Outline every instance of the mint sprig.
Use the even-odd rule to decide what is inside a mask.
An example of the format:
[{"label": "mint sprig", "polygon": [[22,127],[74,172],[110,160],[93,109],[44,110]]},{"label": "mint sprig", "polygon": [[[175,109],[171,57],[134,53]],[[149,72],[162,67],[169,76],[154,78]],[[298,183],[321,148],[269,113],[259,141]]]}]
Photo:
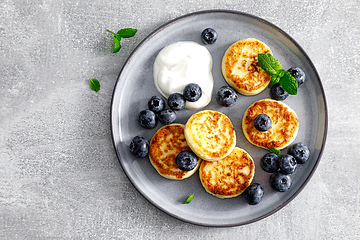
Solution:
[{"label": "mint sprig", "polygon": [[296,79],[288,72],[284,70],[283,69],[281,64],[280,61],[275,59],[271,54],[266,54],[260,53],[259,52],[258,57],[259,66],[266,72],[271,76],[270,86],[275,85],[273,84],[279,83],[283,89],[285,91],[292,95],[296,95],[298,86]]},{"label": "mint sprig", "polygon": [[[118,52],[121,48],[121,46],[120,42],[122,38],[128,38],[132,37],[136,34],[137,30],[138,29],[128,28],[124,28],[115,33],[108,29],[106,30],[114,34],[113,43],[114,41],[114,48],[113,53],[114,53]],[[89,79],[89,84],[91,89],[94,91],[98,92],[100,89],[100,84],[98,80],[96,79]]]},{"label": "mint sprig", "polygon": [[128,28],[124,28],[115,33],[107,28],[107,30],[113,34],[114,34],[113,43],[114,41],[114,48],[113,53],[114,53],[118,52],[121,48],[121,46],[120,42],[122,38],[128,38],[132,37],[136,34],[137,30],[138,29]]},{"label": "mint sprig", "polygon": [[189,196],[183,204],[187,204],[191,203],[192,199],[193,201],[194,194],[193,192],[193,194]]}]

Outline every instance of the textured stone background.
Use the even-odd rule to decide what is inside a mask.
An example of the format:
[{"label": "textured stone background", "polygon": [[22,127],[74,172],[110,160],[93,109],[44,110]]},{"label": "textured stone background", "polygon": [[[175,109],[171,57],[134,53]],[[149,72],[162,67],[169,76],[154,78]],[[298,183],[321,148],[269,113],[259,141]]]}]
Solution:
[{"label": "textured stone background", "polygon": [[[359,155],[357,147],[359,143],[360,96],[359,92],[360,0],[265,1],[211,0],[126,1],[106,0],[73,1],[57,0],[0,0],[0,97],[0,239],[239,239],[360,239],[360,226]],[[174,18],[190,12],[210,9],[232,9],[252,14],[272,22],[293,37],[306,51],[318,70],[326,93],[329,113],[329,125],[327,143],[322,159],[315,174],[306,187],[293,201],[280,211],[256,223],[232,228],[209,228],[191,225],[169,216],[156,208],[140,195],[128,180],[120,166],[112,145],[110,127],[110,105],[113,88],[120,69],[131,52],[144,38],[156,28]],[[124,41],[121,53],[112,54],[112,37],[105,29],[117,30],[124,27],[134,27],[140,29],[135,37]],[[101,90],[97,93],[89,89],[88,78],[98,78],[101,82]]]}]

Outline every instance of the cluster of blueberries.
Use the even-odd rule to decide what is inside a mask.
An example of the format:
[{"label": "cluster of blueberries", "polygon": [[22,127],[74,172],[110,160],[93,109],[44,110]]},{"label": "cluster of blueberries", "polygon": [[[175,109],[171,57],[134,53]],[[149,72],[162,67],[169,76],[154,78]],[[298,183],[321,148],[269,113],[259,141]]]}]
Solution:
[{"label": "cluster of blueberries", "polygon": [[[186,101],[193,102],[198,101],[202,95],[201,87],[197,84],[191,83],[186,85],[184,89],[183,94],[179,93],[174,93],[169,96],[166,102],[164,98],[160,96],[152,96],[148,102],[148,109],[143,110],[139,113],[137,121],[139,125],[147,129],[151,129],[156,127],[158,121],[165,125],[173,123],[176,119],[176,112],[185,108]],[[233,106],[236,102],[238,97],[236,91],[232,88],[228,86],[223,86],[217,91],[216,98],[217,102],[223,106],[228,107]],[[135,136],[130,143],[130,151],[135,157],[140,158],[147,157],[149,150],[149,142],[144,136]],[[176,156],[176,163],[179,168],[184,171],[189,171],[193,169],[197,166],[198,158],[192,151],[183,151]],[[166,103],[170,107],[166,109]]]},{"label": "cluster of blueberries", "polygon": [[[199,85],[195,84],[188,84],[184,89],[183,94],[178,93],[174,93],[170,95],[167,101],[169,108],[166,108],[166,102],[164,98],[156,95],[151,97],[148,103],[148,109],[142,110],[139,114],[137,120],[139,125],[147,129],[151,129],[156,127],[158,121],[165,125],[173,123],[176,119],[176,111],[182,110],[185,106],[186,100],[193,102],[198,100],[202,96],[202,91]],[[130,152],[138,158],[142,158],[148,155],[149,149],[149,142],[145,137],[141,136],[137,136],[133,138],[130,144]]]},{"label": "cluster of blueberries", "polygon": [[299,142],[294,144],[288,149],[288,153],[279,156],[274,153],[268,153],[263,156],[260,161],[260,165],[263,170],[267,172],[272,173],[269,180],[270,186],[275,190],[281,192],[285,192],[291,187],[292,183],[292,179],[291,174],[293,174],[297,168],[298,164],[303,164],[309,159],[310,155],[310,151],[307,145],[303,143]]},{"label": "cluster of blueberries", "polygon": [[179,111],[185,108],[186,101],[193,102],[199,100],[202,95],[202,91],[200,86],[197,84],[191,83],[186,85],[184,89],[183,94],[179,93],[172,93],[168,98],[167,103],[170,108],[166,108],[166,102],[164,98],[160,96],[152,96],[148,102],[148,109],[141,111],[138,116],[138,121],[139,125],[145,128],[150,129],[154,128],[157,124],[157,120],[165,125],[173,123],[176,119],[176,111]]},{"label": "cluster of blueberries", "polygon": [[[261,158],[260,163],[261,168],[265,171],[271,173],[269,180],[269,184],[274,191],[284,192],[290,189],[292,182],[292,175],[297,168],[298,164],[303,164],[309,159],[310,155],[310,151],[307,145],[303,143],[299,142],[292,145],[288,150],[288,154],[279,155],[271,152],[267,153]],[[246,190],[245,194],[245,198],[250,205],[255,205],[259,203],[263,197],[264,191],[263,187],[257,183],[252,183]]]}]

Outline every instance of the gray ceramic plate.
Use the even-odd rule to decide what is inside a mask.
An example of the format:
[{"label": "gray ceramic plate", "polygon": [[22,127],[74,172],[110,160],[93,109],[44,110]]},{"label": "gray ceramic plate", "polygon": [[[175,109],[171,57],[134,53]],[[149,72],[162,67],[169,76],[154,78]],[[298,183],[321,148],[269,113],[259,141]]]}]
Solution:
[{"label": "gray ceramic plate", "polygon": [[[257,17],[239,12],[219,10],[192,13],[173,20],[157,29],[139,44],[123,66],[114,89],[111,110],[111,123],[114,146],[121,165],[127,176],[138,191],[155,206],[172,216],[190,223],[206,226],[224,227],[241,225],[253,222],[268,216],[285,206],[303,189],[313,174],[320,160],[325,143],[327,128],[327,113],[326,102],[322,85],[316,70],[308,56],[296,42],[287,34],[272,24]],[[248,97],[240,95],[235,106],[228,108],[222,107],[218,104],[213,95],[212,102],[205,108],[217,110],[226,114],[232,121],[237,133],[237,146],[243,148],[248,151],[255,161],[256,171],[253,182],[261,183],[265,190],[265,194],[260,204],[253,206],[247,204],[243,195],[230,199],[218,199],[205,192],[201,184],[197,173],[187,179],[179,181],[165,179],[158,174],[149,162],[148,158],[137,159],[129,152],[129,145],[133,137],[137,135],[143,135],[150,141],[153,135],[161,126],[160,122],[155,129],[147,130],[139,126],[137,122],[137,116],[140,111],[147,108],[147,103],[150,97],[159,94],[156,90],[153,80],[153,64],[156,56],[162,48],[174,42],[187,40],[202,43],[200,37],[202,30],[209,27],[215,29],[219,35],[215,44],[206,46],[213,58],[213,74],[215,82],[214,92],[226,83],[221,73],[221,59],[226,49],[233,43],[238,40],[251,37],[265,42],[271,49],[275,58],[281,62],[285,70],[293,66],[298,66],[305,70],[307,77],[306,83],[299,88],[298,95],[288,97],[284,102],[291,106],[297,113],[300,123],[299,132],[295,142],[303,142],[308,145],[312,153],[309,161],[299,167],[293,175],[293,185],[289,191],[282,193],[273,191],[268,184],[269,174],[263,171],[259,165],[260,158],[268,151],[251,145],[245,138],[241,129],[241,119],[244,112],[249,105],[258,100],[269,97],[269,88],[257,96]],[[186,120],[197,111],[191,110],[182,110],[178,115],[177,122],[185,124]],[[187,197],[194,192],[194,200],[189,204],[183,204]]]}]

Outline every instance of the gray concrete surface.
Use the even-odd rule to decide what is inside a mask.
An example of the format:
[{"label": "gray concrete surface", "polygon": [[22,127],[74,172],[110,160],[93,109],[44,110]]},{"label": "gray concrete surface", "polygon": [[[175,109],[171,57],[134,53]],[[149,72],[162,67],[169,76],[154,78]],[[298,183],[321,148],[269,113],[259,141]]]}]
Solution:
[{"label": "gray concrete surface", "polygon": [[[164,1],[158,0],[104,1],[0,0],[0,97],[0,239],[360,239],[359,149],[360,95],[359,67],[360,61],[360,4],[358,0],[269,1],[203,0],[194,1],[174,0]],[[273,23],[292,36],[306,51],[318,70],[326,92],[329,114],[329,126],[326,148],[316,172],[304,190],[286,207],[267,218],[248,225],[229,228],[206,228],[185,223],[165,214],[147,201],[131,184],[121,168],[112,145],[110,126],[110,105],[113,88],[120,70],[132,50],[153,30],[168,21],[187,13],[209,9],[231,9],[253,14]],[[117,30],[124,27],[134,27],[140,29],[135,37],[124,41],[121,52],[112,55],[112,37],[105,29]],[[98,78],[101,83],[101,90],[97,93],[89,89],[88,78]]]}]

